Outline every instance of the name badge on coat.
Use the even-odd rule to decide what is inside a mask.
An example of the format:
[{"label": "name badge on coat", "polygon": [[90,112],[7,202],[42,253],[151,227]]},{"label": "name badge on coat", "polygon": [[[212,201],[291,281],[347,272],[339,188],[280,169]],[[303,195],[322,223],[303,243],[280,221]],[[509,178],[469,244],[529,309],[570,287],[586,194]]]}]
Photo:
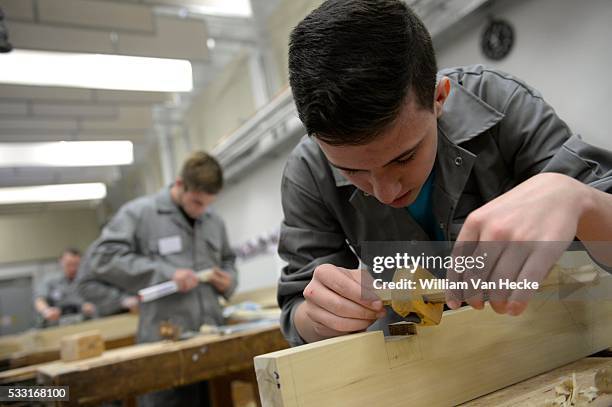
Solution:
[{"label": "name badge on coat", "polygon": [[161,255],[167,255],[175,253],[178,253],[182,251],[182,244],[181,237],[178,235],[172,236],[159,239],[158,244],[158,248]]}]

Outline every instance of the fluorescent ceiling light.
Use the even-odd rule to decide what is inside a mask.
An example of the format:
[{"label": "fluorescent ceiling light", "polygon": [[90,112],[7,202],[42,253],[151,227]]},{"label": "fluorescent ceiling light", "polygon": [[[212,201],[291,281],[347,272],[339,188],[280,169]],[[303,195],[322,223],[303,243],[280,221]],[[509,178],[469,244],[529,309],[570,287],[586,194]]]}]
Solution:
[{"label": "fluorescent ceiling light", "polygon": [[0,205],[7,204],[20,204],[33,203],[56,202],[81,201],[84,200],[99,200],[106,197],[106,186],[102,183],[81,183],[79,184],[65,184],[17,187],[0,188]]},{"label": "fluorescent ceiling light", "polygon": [[131,141],[61,141],[59,142],[29,143],[0,143],[0,167],[39,167],[44,166],[63,167],[115,166],[120,165],[127,165],[133,163],[133,145]]},{"label": "fluorescent ceiling light", "polygon": [[9,53],[0,54],[0,83],[43,86],[56,86],[139,91],[190,92],[193,87],[192,67],[190,61],[184,60],[99,54],[85,54],[19,50],[15,50]]},{"label": "fluorescent ceiling light", "polygon": [[195,13],[212,15],[230,17],[252,17],[252,9],[250,0],[191,0],[187,2],[183,2],[189,11]]}]

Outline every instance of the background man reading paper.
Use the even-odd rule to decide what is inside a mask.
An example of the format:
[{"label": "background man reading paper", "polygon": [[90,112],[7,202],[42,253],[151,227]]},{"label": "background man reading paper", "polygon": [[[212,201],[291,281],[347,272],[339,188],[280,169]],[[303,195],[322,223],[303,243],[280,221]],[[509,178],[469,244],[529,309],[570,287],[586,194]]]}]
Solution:
[{"label": "background man reading paper", "polygon": [[[289,341],[295,345],[366,329],[387,313],[379,300],[363,298],[358,261],[350,246],[358,252],[363,241],[561,241],[612,241],[612,153],[585,143],[569,129],[537,91],[512,75],[479,66],[459,67],[438,71],[430,36],[420,19],[402,2],[393,0],[328,0],[306,18],[292,31],[289,54],[290,83],[299,115],[308,132],[287,161],[282,181],[282,196],[285,219],[282,224],[279,253],[288,263],[280,278],[278,296],[282,311],[282,328]],[[521,253],[513,271],[513,277],[541,281],[564,248],[551,255],[536,250]],[[490,302],[497,313],[520,314],[528,304],[509,290],[506,297]],[[498,265],[509,263],[510,250],[501,250],[491,262]],[[467,302],[475,308],[483,308],[483,295],[473,295]],[[592,253],[601,263],[612,264],[599,253]],[[460,302],[448,298],[450,308],[459,308]]]}]

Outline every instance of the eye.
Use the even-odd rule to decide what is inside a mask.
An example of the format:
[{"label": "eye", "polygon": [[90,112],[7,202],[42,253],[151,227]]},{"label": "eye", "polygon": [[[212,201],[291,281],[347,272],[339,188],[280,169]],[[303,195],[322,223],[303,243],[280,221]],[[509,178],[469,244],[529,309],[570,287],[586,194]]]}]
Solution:
[{"label": "eye", "polygon": [[396,164],[397,163],[401,165],[404,165],[408,163],[414,159],[416,155],[416,152],[414,152],[407,157],[400,159],[396,160]]}]

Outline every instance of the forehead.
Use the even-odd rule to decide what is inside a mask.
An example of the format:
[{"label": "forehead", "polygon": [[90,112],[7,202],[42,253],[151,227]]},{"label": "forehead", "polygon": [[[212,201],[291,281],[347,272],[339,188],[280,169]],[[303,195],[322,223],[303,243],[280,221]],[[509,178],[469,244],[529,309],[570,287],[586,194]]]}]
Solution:
[{"label": "forehead", "polygon": [[338,166],[356,169],[369,169],[382,166],[418,144],[431,130],[431,126],[435,126],[434,113],[428,110],[420,108],[413,102],[408,102],[402,107],[396,120],[378,136],[366,144],[353,146],[333,146],[317,139],[318,142],[329,161]]}]

